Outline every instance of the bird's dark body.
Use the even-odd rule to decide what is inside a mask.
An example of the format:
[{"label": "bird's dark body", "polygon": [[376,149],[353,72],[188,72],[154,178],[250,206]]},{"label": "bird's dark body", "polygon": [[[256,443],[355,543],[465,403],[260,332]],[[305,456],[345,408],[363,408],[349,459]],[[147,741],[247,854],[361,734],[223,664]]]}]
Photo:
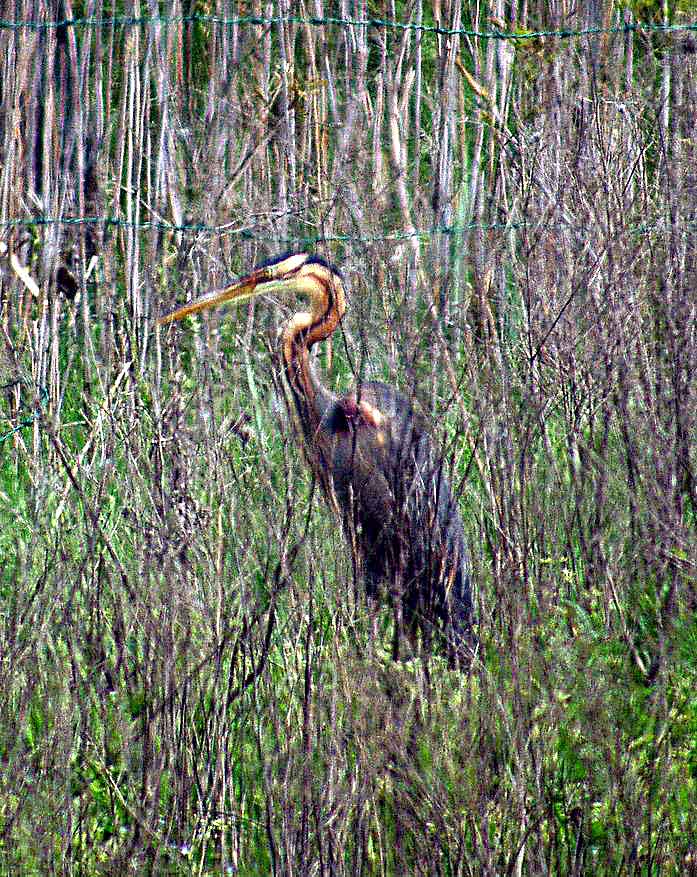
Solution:
[{"label": "bird's dark body", "polygon": [[437,628],[445,633],[451,657],[461,652],[471,628],[472,606],[467,554],[462,521],[439,455],[435,454],[425,421],[402,394],[384,383],[366,382],[352,394],[329,403],[314,439],[316,446],[315,463],[324,469],[321,479],[331,503],[336,500],[349,544],[354,545],[363,565],[367,595],[372,598],[385,594],[394,606],[398,623],[413,640],[418,629],[428,647]]}]

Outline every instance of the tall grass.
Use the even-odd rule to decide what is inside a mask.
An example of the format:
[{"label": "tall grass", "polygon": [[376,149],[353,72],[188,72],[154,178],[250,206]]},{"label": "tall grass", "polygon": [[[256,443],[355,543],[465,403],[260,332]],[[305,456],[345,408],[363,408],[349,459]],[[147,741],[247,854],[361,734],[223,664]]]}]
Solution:
[{"label": "tall grass", "polygon": [[[0,27],[0,324],[0,436],[36,413],[34,421],[0,442],[0,872],[8,874],[697,874],[695,664],[697,320],[694,108],[697,104],[697,51],[690,31],[608,30],[652,13],[652,4],[489,3],[263,3],[165,4],[12,0],[1,18],[40,26]],[[276,327],[294,303],[262,302],[242,313],[209,315],[180,329],[156,330],[156,315],[288,247],[312,248],[343,267],[351,288],[343,332],[319,355],[329,385],[341,390],[356,378],[378,377],[400,385],[431,417],[457,490],[471,548],[481,654],[468,676],[449,670],[439,657],[390,662],[388,612],[371,619],[351,553],[314,489],[284,415],[272,353]],[[451,31],[607,30],[575,38],[492,39],[412,28],[309,23],[322,17],[381,18]],[[684,24],[688,9],[667,4],[654,21]],[[275,18],[270,24],[235,21],[245,15]],[[96,22],[44,26],[85,16]],[[126,22],[162,14],[168,22]]]}]

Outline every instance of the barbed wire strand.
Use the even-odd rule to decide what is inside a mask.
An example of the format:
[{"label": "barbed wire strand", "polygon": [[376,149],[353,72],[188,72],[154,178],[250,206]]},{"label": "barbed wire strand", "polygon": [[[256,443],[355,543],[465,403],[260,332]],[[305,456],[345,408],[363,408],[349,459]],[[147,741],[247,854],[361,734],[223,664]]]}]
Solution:
[{"label": "barbed wire strand", "polygon": [[[41,387],[37,402],[38,410],[31,414],[24,417],[12,428],[4,433],[0,434],[0,445],[17,433],[26,428],[32,425],[41,418],[41,409],[44,408],[48,400],[48,392],[45,387]],[[21,381],[14,381],[7,384],[0,386],[0,389],[6,389],[19,383],[24,383]]]},{"label": "barbed wire strand", "polygon": [[424,229],[415,229],[411,231],[394,231],[384,234],[370,236],[345,234],[286,237],[273,236],[267,232],[259,232],[249,228],[236,228],[232,224],[212,225],[201,223],[186,223],[182,224],[170,223],[162,220],[135,222],[114,217],[61,217],[41,216],[39,217],[21,217],[0,221],[0,227],[37,227],[57,224],[69,226],[74,225],[102,225],[140,231],[155,230],[192,234],[208,234],[220,236],[235,236],[243,240],[257,240],[285,244],[298,244],[360,242],[370,243],[383,240],[397,242],[418,237],[428,238],[438,235],[455,235],[474,230],[486,231],[519,227],[525,223],[493,223],[487,224],[473,223],[466,225],[445,225]]},{"label": "barbed wire strand", "polygon": [[254,26],[270,26],[280,24],[294,24],[319,27],[333,26],[383,29],[405,30],[442,36],[464,36],[473,38],[518,41],[532,40],[549,37],[562,39],[618,33],[650,32],[663,33],[697,31],[697,22],[674,24],[646,22],[628,22],[608,27],[595,26],[586,28],[530,31],[526,30],[508,31],[496,29],[480,31],[463,28],[452,29],[438,26],[379,19],[363,19],[328,17],[275,16],[270,17],[254,16],[227,17],[203,14],[192,14],[179,16],[128,16],[67,18],[54,21],[26,20],[15,21],[0,19],[0,29],[13,30],[40,30],[83,27],[89,28],[165,26],[185,24],[207,24],[219,26],[247,25]]},{"label": "barbed wire strand", "polygon": [[[156,230],[187,234],[207,234],[222,237],[233,236],[245,241],[258,241],[286,245],[311,245],[319,243],[373,243],[381,241],[397,243],[417,237],[427,239],[441,235],[456,236],[471,231],[506,231],[523,228],[531,224],[524,220],[504,222],[457,224],[436,226],[408,231],[392,231],[385,234],[365,235],[340,234],[332,235],[315,235],[288,237],[275,236],[266,231],[257,231],[250,228],[236,228],[232,224],[212,225],[201,223],[172,224],[162,220],[135,222],[113,217],[62,217],[41,216],[12,218],[0,222],[0,228],[15,227],[38,227],[52,225],[77,226],[82,225],[100,225],[141,231]],[[640,234],[660,230],[663,226],[657,223],[645,223],[630,229],[632,233]],[[688,222],[683,226],[686,231],[693,234],[697,229],[697,222]]]}]

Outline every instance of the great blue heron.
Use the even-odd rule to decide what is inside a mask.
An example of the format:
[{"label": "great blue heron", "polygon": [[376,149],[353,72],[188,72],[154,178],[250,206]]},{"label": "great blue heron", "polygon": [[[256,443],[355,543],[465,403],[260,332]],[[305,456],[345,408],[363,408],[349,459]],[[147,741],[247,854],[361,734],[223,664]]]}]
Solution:
[{"label": "great blue heron", "polygon": [[238,303],[261,294],[291,293],[308,298],[311,310],[295,313],[285,324],[281,333],[280,356],[287,387],[287,404],[302,436],[305,454],[330,506],[341,520],[346,537],[363,569],[368,597],[387,596],[395,613],[394,653],[397,658],[403,629],[414,643],[420,630],[426,648],[430,648],[435,629],[444,634],[450,663],[465,663],[472,646],[472,604],[465,537],[461,518],[444,471],[444,464],[432,445],[425,419],[416,412],[410,401],[388,384],[366,381],[341,398],[322,385],[308,356],[313,345],[332,335],[347,309],[342,274],[322,258],[302,253],[284,255],[260,265],[241,279],[221,289],[214,290],[160,319],[161,325],[229,301]]}]

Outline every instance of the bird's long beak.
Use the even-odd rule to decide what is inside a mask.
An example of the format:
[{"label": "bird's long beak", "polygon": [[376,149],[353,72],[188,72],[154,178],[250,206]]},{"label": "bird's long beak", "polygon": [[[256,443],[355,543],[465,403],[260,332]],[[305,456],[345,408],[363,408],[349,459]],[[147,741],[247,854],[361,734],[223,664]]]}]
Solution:
[{"label": "bird's long beak", "polygon": [[253,272],[240,280],[228,286],[213,290],[194,300],[174,311],[158,319],[158,325],[162,325],[182,319],[187,316],[212,308],[229,301],[239,303],[270,290],[268,286],[276,286],[272,283],[263,283],[268,279],[268,275],[264,270]]}]

